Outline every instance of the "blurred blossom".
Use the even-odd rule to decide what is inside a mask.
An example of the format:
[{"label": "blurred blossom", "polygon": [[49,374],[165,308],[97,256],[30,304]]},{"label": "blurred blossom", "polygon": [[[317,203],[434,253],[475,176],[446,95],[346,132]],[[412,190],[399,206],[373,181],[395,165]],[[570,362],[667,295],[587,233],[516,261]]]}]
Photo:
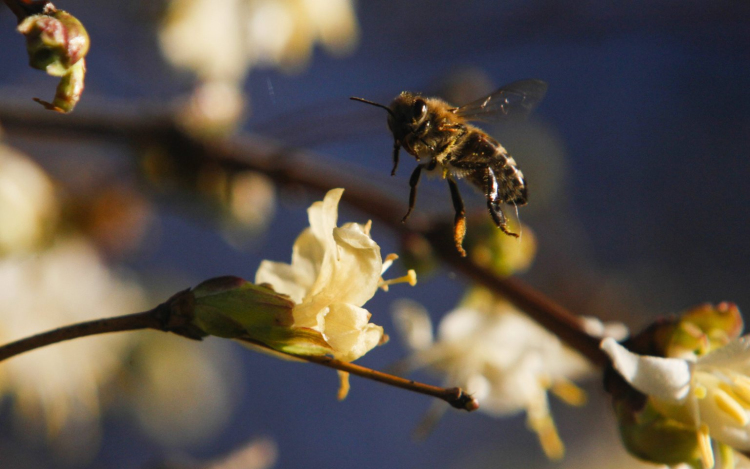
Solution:
[{"label": "blurred blossom", "polygon": [[226,204],[231,215],[225,223],[227,231],[226,236],[232,240],[239,238],[245,233],[255,234],[266,229],[274,215],[276,206],[276,187],[267,176],[256,172],[247,171],[234,174],[230,181]]},{"label": "blurred blossom", "polygon": [[537,433],[545,453],[551,458],[561,458],[564,450],[549,411],[547,391],[551,391],[570,405],[582,405],[586,395],[570,380],[581,378],[590,372],[588,361],[565,346],[554,336],[506,302],[495,298],[485,290],[473,289],[456,309],[446,315],[438,325],[437,340],[433,341],[429,316],[419,304],[406,300],[397,303],[394,313],[394,321],[411,353],[406,362],[409,369],[426,368],[445,377],[445,386],[460,386],[479,400],[480,410],[494,416],[505,416],[526,412],[528,426]]},{"label": "blurred blossom", "polygon": [[[351,0],[171,0],[159,37],[163,53],[174,65],[192,70],[203,84],[199,87],[191,109],[199,112],[185,119],[189,122],[199,123],[201,117],[205,117],[204,124],[212,125],[218,122],[229,123],[232,116],[239,117],[242,106],[242,85],[250,69],[257,65],[268,65],[290,71],[299,70],[308,63],[314,44],[319,42],[330,52],[340,55],[349,51],[357,44],[358,27]],[[223,98],[231,94],[236,95],[227,103]]]},{"label": "blurred blossom", "polygon": [[274,441],[268,438],[260,438],[250,442],[249,444],[233,452],[226,457],[205,466],[205,469],[266,469],[274,466],[278,457],[278,450]]},{"label": "blurred blossom", "polygon": [[[602,348],[610,357],[614,368],[622,379],[640,393],[640,406],[633,405],[635,401],[624,390],[612,389],[623,436],[631,451],[647,460],[666,463],[681,462],[711,468],[716,465],[725,468],[735,467],[736,456],[731,448],[744,452],[750,450],[750,336],[738,337],[742,329],[741,315],[735,305],[723,303],[715,307],[703,306],[689,311],[679,318],[655,324],[633,340],[632,347],[637,350],[647,343],[650,354],[634,353],[610,338],[602,340]],[[661,428],[663,438],[670,436],[676,443],[667,448],[653,444],[653,438],[644,439],[655,428]]]},{"label": "blurred blossom", "polygon": [[[380,343],[384,339],[383,328],[369,322],[371,315],[363,306],[375,293],[378,287],[386,287],[396,281],[383,282],[381,275],[396,256],[389,256],[384,263],[380,253],[380,248],[370,236],[371,224],[348,223],[337,228],[338,206],[344,189],[334,189],[329,191],[323,201],[315,202],[308,210],[310,226],[301,233],[294,244],[291,264],[267,261],[262,262],[256,274],[255,284],[268,284],[276,291],[289,296],[295,304],[293,309],[294,327],[312,329],[321,333],[332,349],[335,358],[345,361],[352,361],[362,356]],[[417,281],[412,272],[408,280]]]},{"label": "blurred blossom", "polygon": [[0,144],[0,255],[6,255],[11,253],[29,251],[39,246],[47,239],[59,216],[59,208],[56,201],[54,187],[51,181],[40,167],[26,156],[5,145]]},{"label": "blurred blossom", "polygon": [[130,368],[123,384],[137,419],[148,435],[161,444],[171,446],[188,447],[208,440],[225,428],[239,398],[239,376],[237,370],[242,369],[228,342],[208,340],[200,342],[186,340],[181,337],[155,332],[147,331],[139,335],[139,342],[129,361]]},{"label": "blurred blossom", "polygon": [[109,255],[121,255],[136,250],[141,246],[150,225],[154,217],[153,208],[147,197],[130,185],[124,184],[111,183],[104,187],[98,187],[93,191],[87,192],[71,200],[66,208],[71,212],[75,211],[76,222],[79,227],[97,246]]},{"label": "blurred blossom", "polygon": [[[6,343],[58,327],[92,319],[132,313],[143,309],[143,296],[140,288],[134,283],[111,271],[86,241],[74,238],[58,241],[49,249],[30,256],[9,256],[0,261],[0,343]],[[23,424],[33,430],[41,424],[45,426],[49,436],[68,449],[75,447],[89,450],[78,453],[77,458],[94,454],[90,447],[98,435],[98,418],[101,406],[100,387],[112,379],[132,344],[133,336],[126,334],[109,334],[70,341],[26,353],[5,362],[0,370],[0,391],[13,397],[14,407]]]},{"label": "blurred blossom", "polygon": [[491,221],[486,221],[469,234],[466,241],[467,249],[472,260],[478,265],[491,269],[499,275],[506,276],[514,273],[526,271],[532,264],[537,250],[537,243],[535,234],[528,226],[520,224],[511,218],[508,222],[508,228],[512,231],[520,234],[519,238],[508,236],[497,228]]}]

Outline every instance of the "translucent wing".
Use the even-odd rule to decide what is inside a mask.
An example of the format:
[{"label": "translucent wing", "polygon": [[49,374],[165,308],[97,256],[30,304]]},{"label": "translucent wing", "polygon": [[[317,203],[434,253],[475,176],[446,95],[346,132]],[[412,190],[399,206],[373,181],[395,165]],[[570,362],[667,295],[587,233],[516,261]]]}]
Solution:
[{"label": "translucent wing", "polygon": [[457,115],[468,120],[477,120],[491,122],[512,118],[524,117],[536,107],[545,95],[548,85],[543,81],[535,79],[528,79],[515,82],[502,87],[488,96],[454,109],[453,112]]}]

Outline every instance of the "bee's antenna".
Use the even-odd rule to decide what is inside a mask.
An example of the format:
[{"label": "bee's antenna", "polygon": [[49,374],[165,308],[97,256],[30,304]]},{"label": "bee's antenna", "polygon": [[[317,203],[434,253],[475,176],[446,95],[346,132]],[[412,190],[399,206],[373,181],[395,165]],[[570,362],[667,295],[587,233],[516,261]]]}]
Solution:
[{"label": "bee's antenna", "polygon": [[388,107],[384,105],[367,100],[362,98],[356,97],[350,97],[350,99],[368,104],[385,109],[394,119],[396,117],[395,116],[392,110]]}]

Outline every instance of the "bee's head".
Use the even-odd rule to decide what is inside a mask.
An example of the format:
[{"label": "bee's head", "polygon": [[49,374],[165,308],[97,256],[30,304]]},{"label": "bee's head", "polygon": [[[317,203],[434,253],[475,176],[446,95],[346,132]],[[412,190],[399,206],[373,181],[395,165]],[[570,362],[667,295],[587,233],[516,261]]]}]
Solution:
[{"label": "bee's head", "polygon": [[390,107],[361,98],[353,97],[350,99],[362,102],[385,109],[389,114],[388,121],[388,125],[397,143],[403,143],[408,135],[416,133],[421,135],[428,128],[426,119],[428,110],[426,101],[421,96],[406,92],[402,92],[399,96],[394,99],[390,105]]},{"label": "bee's head", "polygon": [[389,127],[393,134],[396,141],[403,142],[407,136],[413,133],[420,133],[426,118],[428,109],[426,101],[420,96],[407,92],[403,92],[393,100],[390,106],[390,114],[388,120]]}]

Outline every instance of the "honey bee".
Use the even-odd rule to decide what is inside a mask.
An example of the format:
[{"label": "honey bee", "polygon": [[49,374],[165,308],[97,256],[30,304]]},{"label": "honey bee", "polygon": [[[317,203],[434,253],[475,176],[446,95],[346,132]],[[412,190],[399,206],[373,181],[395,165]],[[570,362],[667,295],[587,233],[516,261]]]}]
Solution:
[{"label": "honey bee", "polygon": [[399,161],[399,152],[402,147],[420,162],[411,174],[409,204],[408,210],[401,222],[405,222],[414,209],[418,184],[423,170],[433,171],[440,164],[442,171],[442,176],[448,183],[455,212],[454,225],[454,239],[457,250],[463,256],[467,255],[461,244],[466,234],[465,208],[455,179],[465,178],[485,194],[488,210],[495,224],[506,234],[515,237],[520,236],[508,229],[505,215],[500,207],[501,203],[521,206],[527,204],[527,183],[515,160],[511,157],[503,146],[480,129],[467,122],[472,121],[482,121],[491,122],[525,115],[535,108],[547,92],[547,84],[540,80],[528,79],[510,83],[487,96],[460,107],[454,107],[440,99],[424,97],[418,94],[403,92],[387,106],[356,97],[349,98],[382,108],[389,112],[388,125],[394,137],[392,177],[396,172]]}]

